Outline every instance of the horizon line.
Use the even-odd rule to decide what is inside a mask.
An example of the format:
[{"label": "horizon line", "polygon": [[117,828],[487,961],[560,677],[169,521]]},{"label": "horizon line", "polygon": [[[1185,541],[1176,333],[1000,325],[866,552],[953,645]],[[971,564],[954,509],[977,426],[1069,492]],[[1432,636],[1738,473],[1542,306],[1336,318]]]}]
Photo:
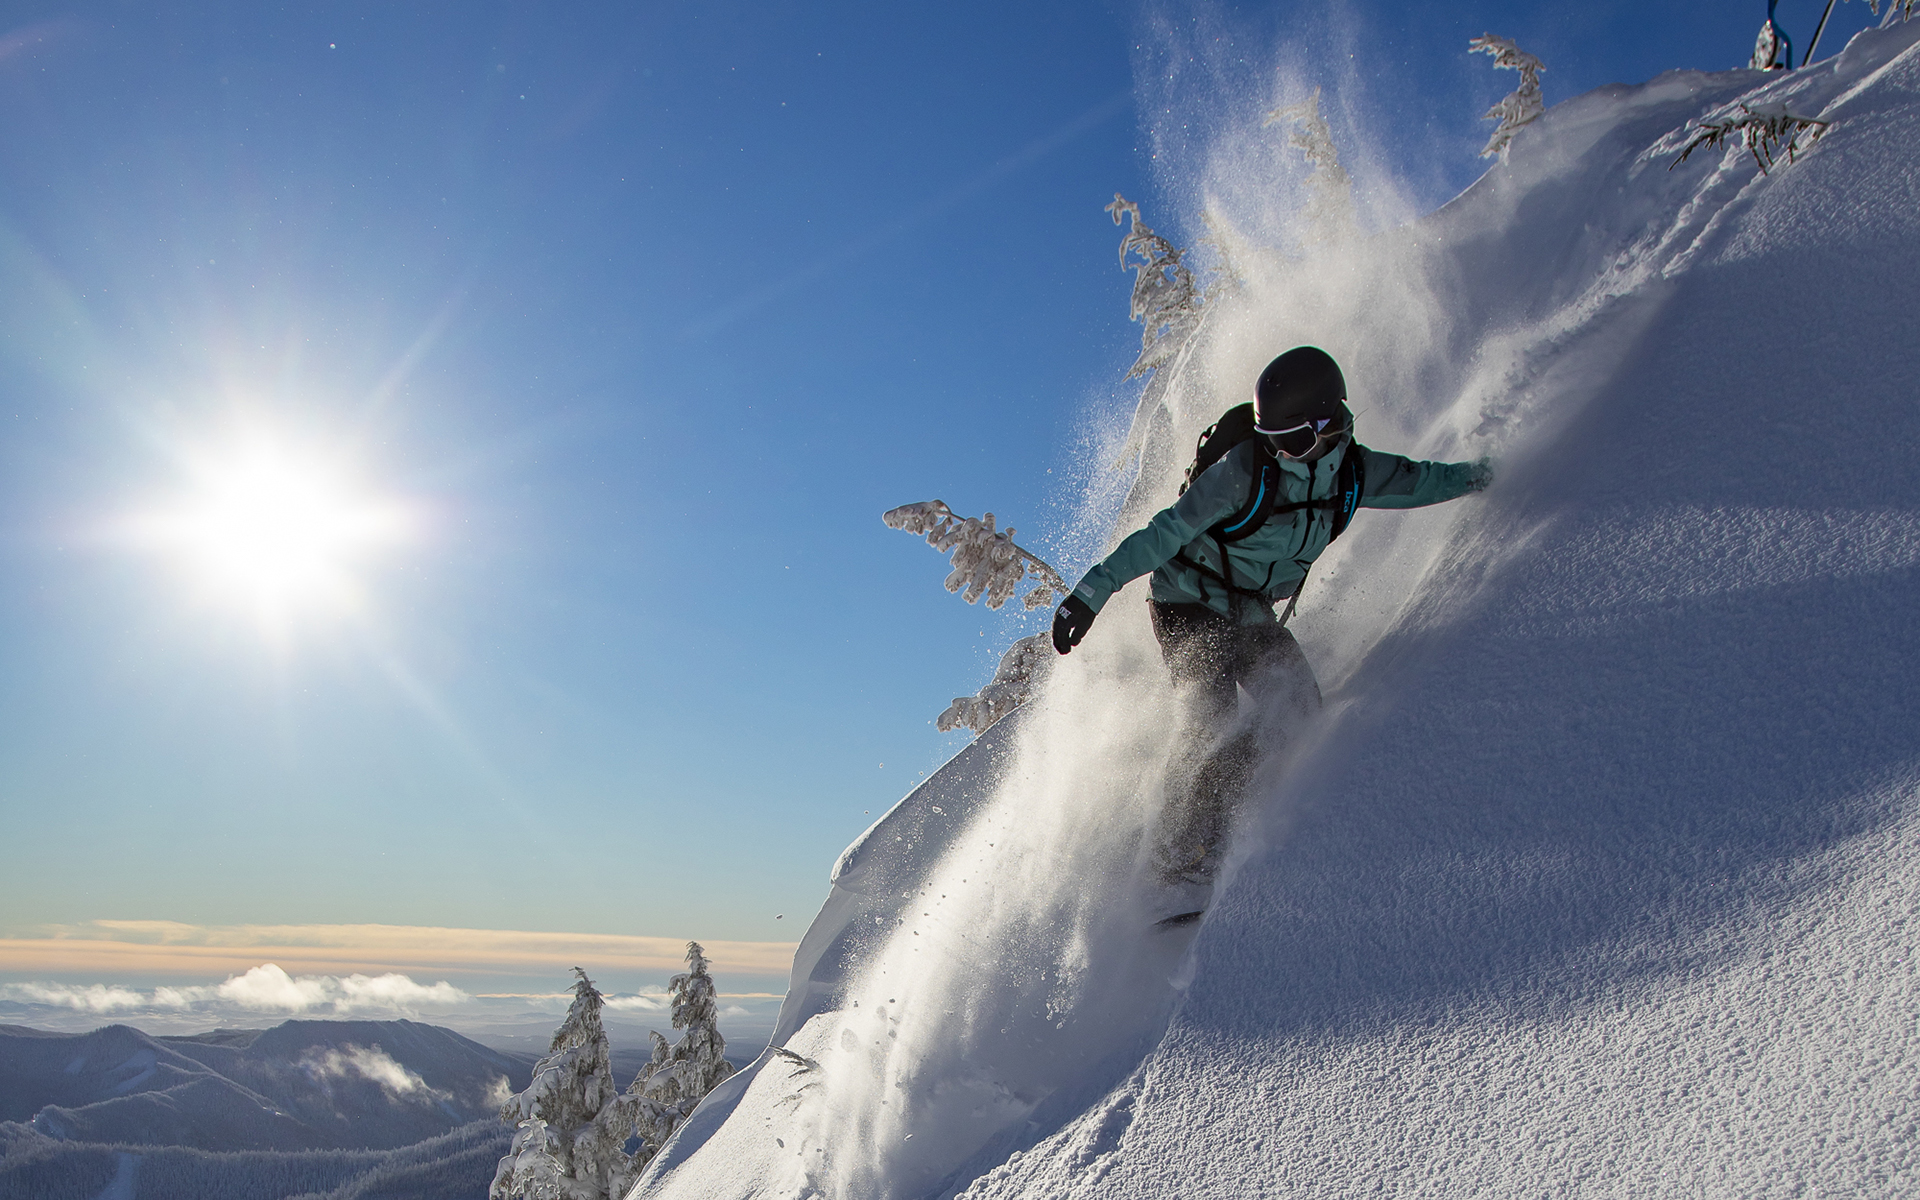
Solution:
[{"label": "horizon line", "polygon": [[[539,975],[585,967],[595,971],[682,971],[689,939],[653,936],[370,924],[210,926],[168,921],[97,920],[88,922],[11,929],[0,940],[0,975],[119,974],[166,977],[202,977],[221,971],[238,974],[271,961],[291,974],[369,974]],[[787,976],[797,942],[699,941],[713,971],[762,976]]]}]

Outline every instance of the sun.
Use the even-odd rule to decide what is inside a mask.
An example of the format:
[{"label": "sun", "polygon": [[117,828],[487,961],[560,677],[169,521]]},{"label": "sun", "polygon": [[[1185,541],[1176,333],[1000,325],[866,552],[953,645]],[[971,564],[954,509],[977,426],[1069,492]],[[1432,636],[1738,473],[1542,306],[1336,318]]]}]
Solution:
[{"label": "sun", "polygon": [[354,610],[365,600],[359,577],[376,556],[410,539],[415,522],[405,506],[381,496],[359,479],[343,456],[315,444],[257,431],[181,454],[185,475],[182,492],[145,510],[134,522],[141,541],[176,560],[211,597],[249,610],[264,623],[280,628],[297,613]]}]

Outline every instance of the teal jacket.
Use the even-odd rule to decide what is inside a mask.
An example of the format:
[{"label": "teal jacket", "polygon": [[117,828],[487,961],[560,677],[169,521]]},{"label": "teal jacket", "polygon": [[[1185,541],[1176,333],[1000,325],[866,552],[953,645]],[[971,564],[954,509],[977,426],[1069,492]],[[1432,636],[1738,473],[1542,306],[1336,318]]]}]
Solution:
[{"label": "teal jacket", "polygon": [[[1263,449],[1251,439],[1235,447],[1199,477],[1177,501],[1123,541],[1079,581],[1073,592],[1096,613],[1128,582],[1152,571],[1151,597],[1154,601],[1205,605],[1244,624],[1272,622],[1272,604],[1292,595],[1330,539],[1332,511],[1314,508],[1272,515],[1256,533],[1225,545],[1229,572],[1221,572],[1221,545],[1205,531],[1248,505]],[[1403,509],[1443,502],[1484,487],[1484,471],[1475,464],[1415,461],[1348,442],[1310,465],[1280,458],[1281,504],[1332,497],[1342,455],[1363,454],[1364,488],[1359,503],[1361,507]],[[1259,593],[1232,600],[1217,577],[1224,574],[1238,587]],[[1215,574],[1213,578],[1175,559],[1184,550],[1184,556]]]}]

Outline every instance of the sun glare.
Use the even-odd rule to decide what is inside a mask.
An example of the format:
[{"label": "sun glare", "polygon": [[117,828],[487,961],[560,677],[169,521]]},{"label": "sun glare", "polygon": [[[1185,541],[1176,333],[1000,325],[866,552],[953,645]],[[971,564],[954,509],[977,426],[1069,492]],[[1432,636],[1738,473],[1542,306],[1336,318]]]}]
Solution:
[{"label": "sun glare", "polygon": [[188,457],[189,486],[185,495],[149,511],[137,524],[144,541],[177,557],[217,598],[249,608],[266,623],[281,625],[298,610],[350,610],[363,600],[356,573],[378,551],[407,539],[413,525],[403,507],[375,496],[323,450],[297,450],[277,439],[257,436]]}]

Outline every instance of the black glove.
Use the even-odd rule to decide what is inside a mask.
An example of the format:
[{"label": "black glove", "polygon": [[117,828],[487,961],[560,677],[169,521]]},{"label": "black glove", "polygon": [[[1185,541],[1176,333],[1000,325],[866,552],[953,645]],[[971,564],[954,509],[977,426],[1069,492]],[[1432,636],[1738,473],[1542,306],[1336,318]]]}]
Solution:
[{"label": "black glove", "polygon": [[1090,607],[1076,596],[1069,595],[1056,610],[1052,631],[1053,645],[1060,655],[1068,654],[1074,646],[1078,645],[1092,625],[1096,615]]},{"label": "black glove", "polygon": [[1485,490],[1493,480],[1495,472],[1491,459],[1484,456],[1471,464],[1471,471],[1469,477],[1469,492],[1479,492]]}]

